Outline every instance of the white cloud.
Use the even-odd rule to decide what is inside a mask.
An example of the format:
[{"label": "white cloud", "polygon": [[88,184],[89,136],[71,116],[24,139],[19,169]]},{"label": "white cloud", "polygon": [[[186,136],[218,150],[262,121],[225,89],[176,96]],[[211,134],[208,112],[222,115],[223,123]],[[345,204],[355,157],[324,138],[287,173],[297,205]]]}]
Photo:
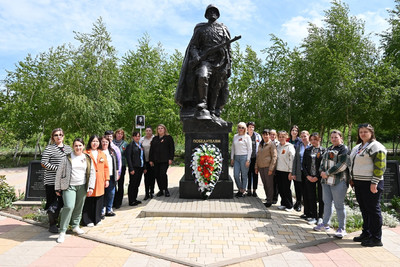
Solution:
[{"label": "white cloud", "polygon": [[307,38],[309,25],[311,23],[315,25],[320,26],[322,25],[322,16],[313,17],[309,17],[298,16],[291,18],[289,21],[285,22],[282,26],[284,32],[285,38],[289,43],[293,43],[296,46],[301,43],[306,36]]},{"label": "white cloud", "polygon": [[379,43],[379,36],[377,36],[377,34],[381,34],[389,28],[389,24],[386,19],[387,17],[387,11],[383,9],[382,9],[375,12],[367,12],[360,14],[356,15],[356,17],[364,21],[365,23],[365,33],[367,34],[371,34],[371,37],[373,41],[377,44]]}]

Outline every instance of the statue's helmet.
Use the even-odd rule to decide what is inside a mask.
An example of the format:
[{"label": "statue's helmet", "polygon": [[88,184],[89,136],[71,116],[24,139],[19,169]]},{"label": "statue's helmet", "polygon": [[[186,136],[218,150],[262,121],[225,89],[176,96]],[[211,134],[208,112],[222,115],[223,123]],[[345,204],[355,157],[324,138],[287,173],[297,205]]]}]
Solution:
[{"label": "statue's helmet", "polygon": [[204,17],[205,15],[205,18],[209,19],[208,18],[208,12],[213,9],[217,12],[217,14],[218,18],[217,19],[220,17],[220,13],[219,10],[215,5],[211,4],[207,6],[205,13]]}]

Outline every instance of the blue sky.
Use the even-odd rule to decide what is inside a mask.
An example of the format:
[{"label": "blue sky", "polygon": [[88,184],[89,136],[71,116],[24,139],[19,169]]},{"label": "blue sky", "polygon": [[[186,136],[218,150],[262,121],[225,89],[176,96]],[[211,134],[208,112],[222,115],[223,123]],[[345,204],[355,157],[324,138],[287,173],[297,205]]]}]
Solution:
[{"label": "blue sky", "polygon": [[[324,13],[331,5],[330,1],[320,0],[216,0],[212,1],[194,0],[86,0],[0,0],[0,80],[4,79],[7,70],[14,70],[17,62],[22,60],[29,54],[34,56],[49,49],[65,43],[77,44],[74,39],[74,31],[87,33],[91,31],[92,25],[101,15],[108,30],[111,34],[113,42],[120,56],[124,54],[130,49],[136,49],[138,39],[148,32],[153,44],[160,42],[168,53],[172,54],[176,48],[183,53],[191,37],[194,26],[200,22],[205,21],[204,12],[207,5],[213,2],[220,10],[221,16],[219,20],[228,26],[232,36],[243,35],[239,42],[242,48],[249,44],[262,58],[260,50],[269,46],[269,35],[273,33],[293,47],[299,45],[303,38],[307,36],[308,21],[321,26]],[[374,41],[378,44],[379,38],[374,35],[388,28],[387,18],[388,14],[387,9],[393,9],[395,5],[394,0],[349,0],[344,2],[349,5],[351,14],[365,21],[366,33],[371,33]]]}]

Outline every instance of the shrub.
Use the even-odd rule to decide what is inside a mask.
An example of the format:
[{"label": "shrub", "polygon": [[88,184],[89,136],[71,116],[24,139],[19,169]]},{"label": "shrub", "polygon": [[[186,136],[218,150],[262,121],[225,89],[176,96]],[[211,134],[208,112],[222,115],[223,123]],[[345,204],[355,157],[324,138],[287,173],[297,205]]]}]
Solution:
[{"label": "shrub", "polygon": [[17,200],[14,187],[10,186],[7,184],[5,176],[3,175],[4,176],[0,176],[0,209],[11,207],[13,202]]}]

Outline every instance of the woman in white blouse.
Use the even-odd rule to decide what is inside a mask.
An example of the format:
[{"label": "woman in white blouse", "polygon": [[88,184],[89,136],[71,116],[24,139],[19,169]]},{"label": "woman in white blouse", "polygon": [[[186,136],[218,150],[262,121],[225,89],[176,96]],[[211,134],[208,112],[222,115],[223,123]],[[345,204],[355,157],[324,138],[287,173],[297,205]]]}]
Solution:
[{"label": "woman in white blouse", "polygon": [[236,197],[243,197],[247,187],[248,179],[248,173],[250,162],[252,150],[252,142],[250,137],[247,133],[247,128],[245,122],[240,122],[238,125],[238,133],[234,136],[232,145],[231,154],[231,164],[234,168],[234,177],[238,190]]}]

